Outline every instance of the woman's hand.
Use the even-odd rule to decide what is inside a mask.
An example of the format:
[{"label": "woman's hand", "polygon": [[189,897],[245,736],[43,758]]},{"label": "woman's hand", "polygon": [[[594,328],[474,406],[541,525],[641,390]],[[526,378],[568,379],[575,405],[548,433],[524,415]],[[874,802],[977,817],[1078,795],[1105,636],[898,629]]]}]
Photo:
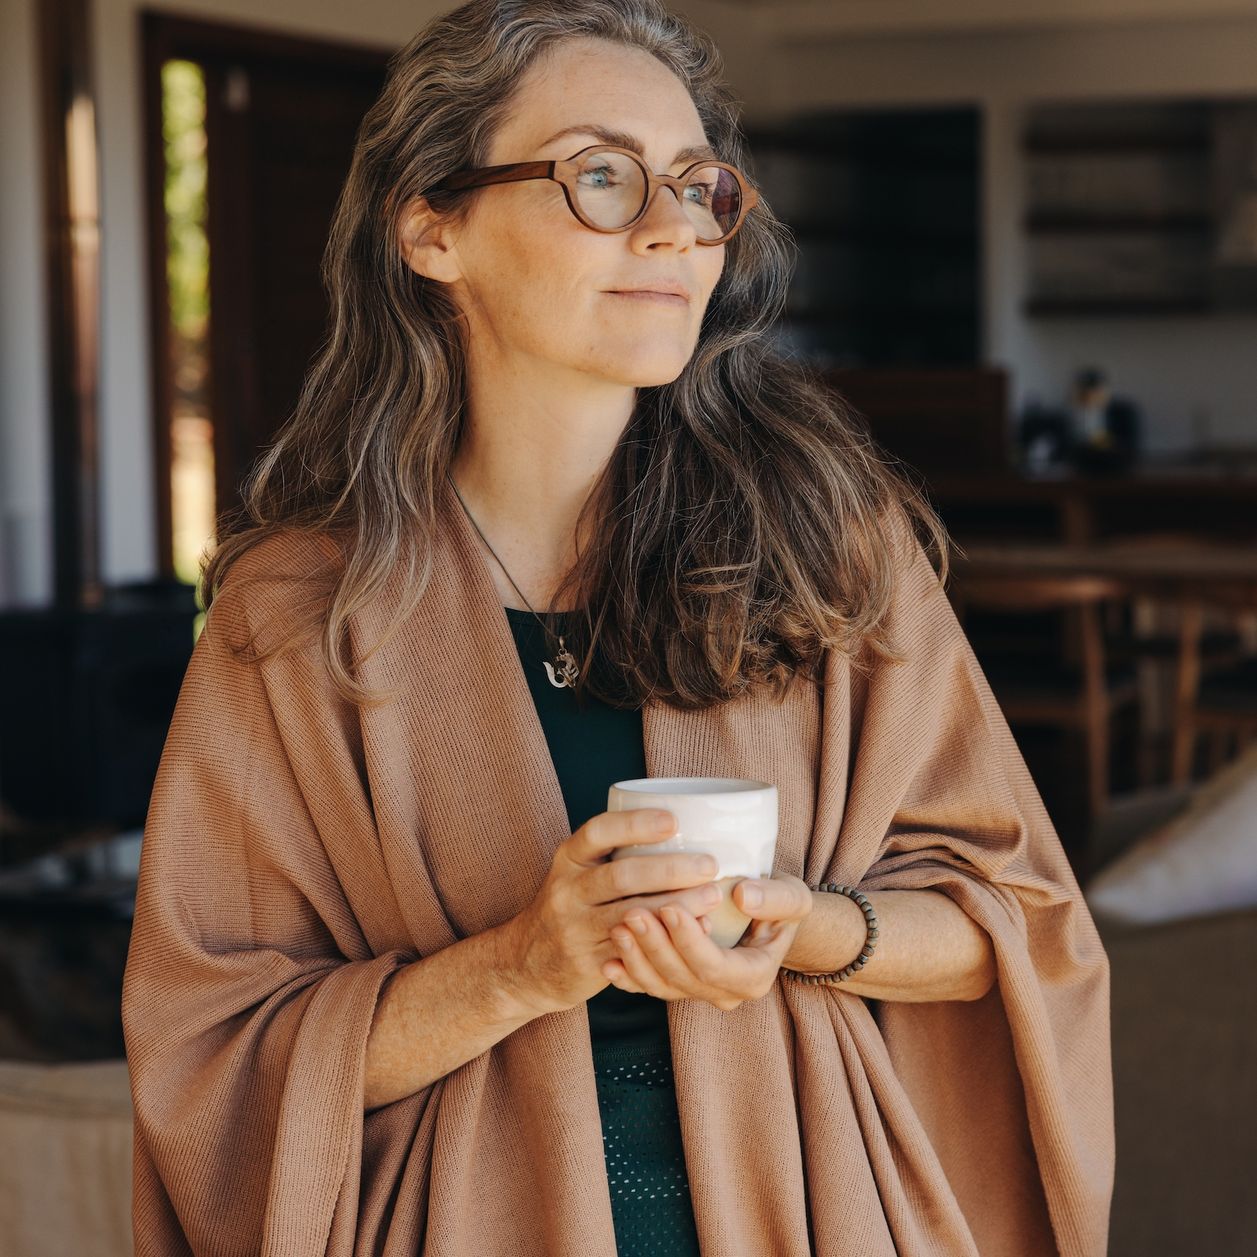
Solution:
[{"label": "woman's hand", "polygon": [[[618,958],[605,962],[602,971],[618,989],[665,999],[702,998],[726,1012],[767,993],[775,981],[782,962],[791,947],[800,922],[812,911],[813,893],[799,877],[783,874],[769,878],[745,879],[737,883],[732,891],[735,906],[753,921],[736,947],[725,949],[712,942],[704,925],[682,907],[662,907],[657,918],[654,912],[635,908],[625,914],[626,925],[617,925],[610,933],[618,949]],[[747,901],[747,892],[757,888],[762,892],[762,902],[754,906]]]},{"label": "woman's hand", "polygon": [[537,1015],[565,1009],[594,996],[609,984],[602,966],[617,953],[610,932],[630,913],[641,912],[655,920],[653,913],[668,904],[681,907],[690,921],[721,902],[722,892],[712,881],[718,864],[710,855],[680,852],[628,855],[612,861],[612,853],[620,847],[661,842],[675,833],[676,817],[665,810],[665,826],[653,828],[655,808],[596,814],[556,848],[548,875],[532,903],[501,927],[511,986]]}]

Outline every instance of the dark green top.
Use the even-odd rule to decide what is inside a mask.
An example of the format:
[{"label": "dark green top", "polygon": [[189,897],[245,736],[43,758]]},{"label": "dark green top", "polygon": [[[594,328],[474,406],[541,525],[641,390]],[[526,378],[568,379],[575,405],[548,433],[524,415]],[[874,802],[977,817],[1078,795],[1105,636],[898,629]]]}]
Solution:
[{"label": "dark green top", "polygon": [[[666,1002],[651,996],[624,992],[610,984],[587,1002],[609,1186],[619,1257],[696,1257],[700,1253],[694,1224],[673,1082]],[[572,833],[591,817],[607,810],[608,787],[616,781],[647,776],[640,709],[619,709],[587,695],[579,708],[571,688],[553,686],[543,664],[554,655],[542,624],[531,612],[504,607],[556,770]],[[561,630],[563,615],[552,615],[551,624]]]}]

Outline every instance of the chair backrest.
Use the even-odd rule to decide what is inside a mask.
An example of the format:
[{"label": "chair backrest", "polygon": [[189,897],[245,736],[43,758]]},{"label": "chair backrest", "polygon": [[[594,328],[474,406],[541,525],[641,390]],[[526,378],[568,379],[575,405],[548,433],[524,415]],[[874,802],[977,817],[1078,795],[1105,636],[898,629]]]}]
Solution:
[{"label": "chair backrest", "polygon": [[[1140,554],[1163,549],[1178,551],[1197,551],[1203,556],[1257,547],[1257,534],[1249,541],[1226,540],[1210,533],[1181,530],[1158,530],[1110,537],[1095,541],[1095,547],[1109,554],[1118,553]],[[1206,587],[1195,589],[1187,599],[1162,599],[1162,601],[1186,601],[1210,607],[1222,613],[1238,613],[1240,618],[1251,619],[1255,613],[1252,581],[1239,578],[1231,582],[1220,576]]]},{"label": "chair backrest", "polygon": [[1120,600],[1126,596],[1126,589],[1121,581],[1105,577],[1082,574],[1043,574],[1023,575],[972,570],[962,570],[956,572],[951,588],[953,602],[968,607],[1012,612],[1023,611],[1027,613],[1098,605],[1103,602]]}]

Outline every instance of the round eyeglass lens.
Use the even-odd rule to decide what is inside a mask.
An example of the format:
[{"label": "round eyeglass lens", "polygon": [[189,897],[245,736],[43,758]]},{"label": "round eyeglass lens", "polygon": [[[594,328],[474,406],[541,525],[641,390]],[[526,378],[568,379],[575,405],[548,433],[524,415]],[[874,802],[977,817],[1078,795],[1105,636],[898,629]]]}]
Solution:
[{"label": "round eyeglass lens", "polygon": [[[582,157],[578,178],[576,198],[582,213],[594,224],[605,229],[622,228],[635,218],[643,206],[647,186],[642,168],[626,154],[601,150]],[[729,169],[713,165],[696,167],[689,175],[681,199],[700,239],[719,239],[737,222],[741,203],[741,191],[737,180]]]}]

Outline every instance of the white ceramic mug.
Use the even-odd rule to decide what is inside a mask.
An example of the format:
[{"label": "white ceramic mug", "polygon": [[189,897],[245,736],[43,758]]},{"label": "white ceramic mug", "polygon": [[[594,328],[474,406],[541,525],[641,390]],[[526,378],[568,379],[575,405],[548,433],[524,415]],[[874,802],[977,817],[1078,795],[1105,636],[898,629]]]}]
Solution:
[{"label": "white ceramic mug", "polygon": [[778,793],[776,785],[754,780],[706,777],[658,777],[618,781],[609,788],[607,812],[649,808],[663,808],[674,814],[677,824],[674,834],[666,840],[617,848],[611,858],[679,852],[711,854],[719,863],[715,880],[724,894],[721,903],[706,914],[712,924],[711,939],[725,949],[735,946],[752,921],[736,907],[731,897],[732,886],[744,878],[771,877],[778,829]]}]

